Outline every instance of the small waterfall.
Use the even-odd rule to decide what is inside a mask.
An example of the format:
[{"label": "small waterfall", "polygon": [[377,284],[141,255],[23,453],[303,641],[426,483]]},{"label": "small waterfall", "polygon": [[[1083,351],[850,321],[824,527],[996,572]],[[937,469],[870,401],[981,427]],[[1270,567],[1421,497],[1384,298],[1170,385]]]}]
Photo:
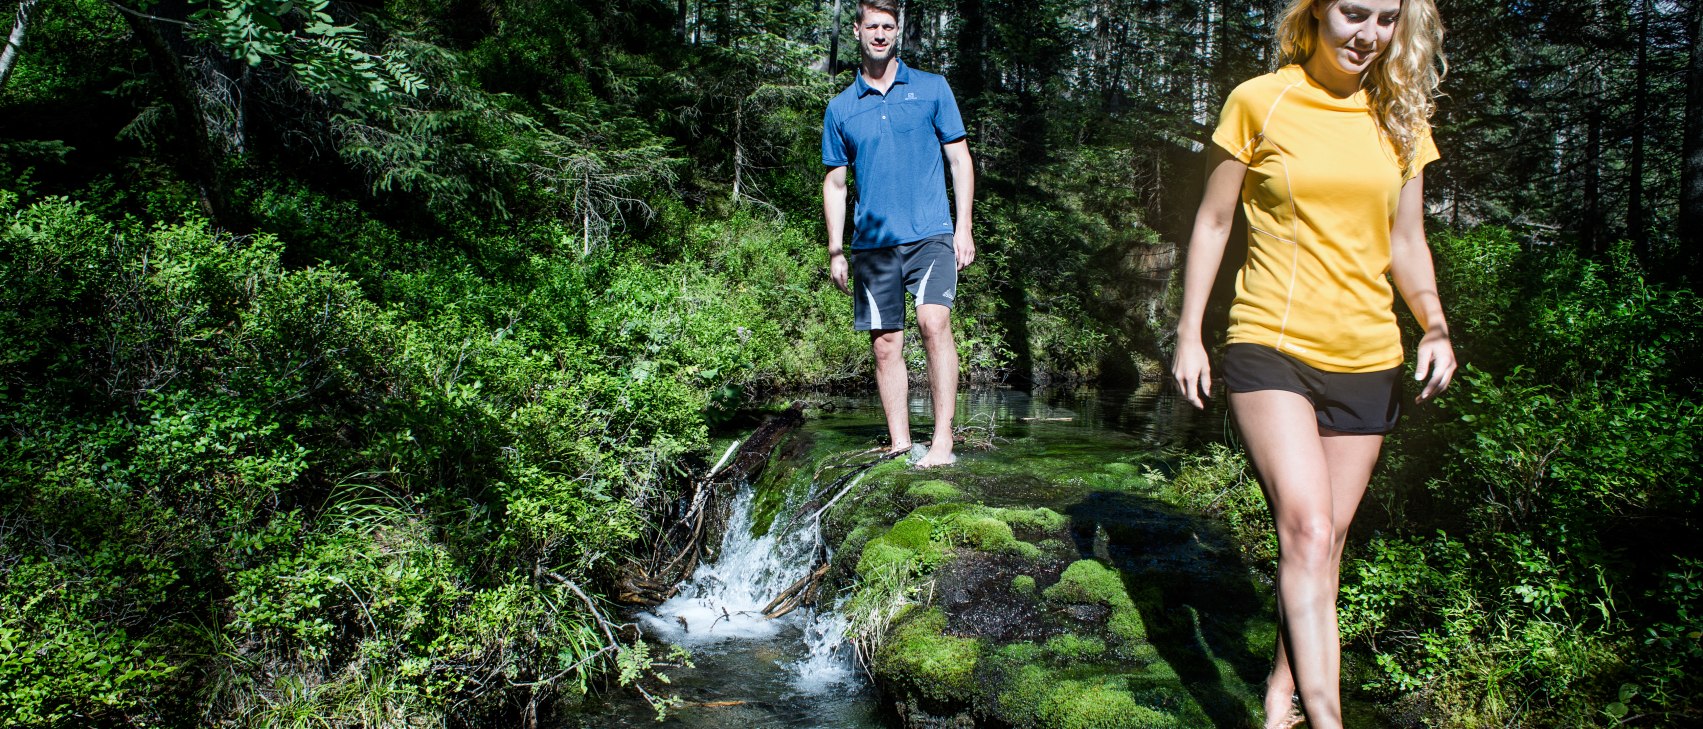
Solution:
[{"label": "small waterfall", "polygon": [[699,653],[735,652],[753,643],[786,642],[805,648],[804,656],[784,663],[796,690],[810,695],[855,678],[857,669],[844,639],[845,622],[836,610],[800,609],[776,619],[764,617],[761,610],[782,591],[808,575],[817,563],[816,556],[821,540],[817,520],[808,516],[795,521],[780,518],[766,536],[751,537],[756,494],[748,483],[736,493],[715,561],[700,564],[676,596],[639,616],[647,633]]},{"label": "small waterfall", "polygon": [[842,613],[843,600],[836,602],[832,609],[824,611],[813,610],[812,620],[804,629],[803,639],[808,651],[807,656],[787,666],[794,674],[794,686],[807,693],[815,693],[856,679],[858,668],[852,654],[853,649],[845,638],[847,622]]}]

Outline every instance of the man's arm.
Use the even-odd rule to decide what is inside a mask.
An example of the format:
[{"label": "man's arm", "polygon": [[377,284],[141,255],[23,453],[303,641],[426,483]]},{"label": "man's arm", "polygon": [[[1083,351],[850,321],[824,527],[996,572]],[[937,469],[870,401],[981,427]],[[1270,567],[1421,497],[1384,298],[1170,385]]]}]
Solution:
[{"label": "man's arm", "polygon": [[828,242],[828,250],[831,279],[838,288],[850,296],[850,290],[847,285],[849,272],[843,249],[843,238],[846,209],[846,167],[829,167],[823,183],[823,206]]},{"label": "man's arm", "polygon": [[974,175],[973,164],[966,140],[961,139],[943,146],[943,150],[952,175],[955,209],[955,222],[954,241],[957,267],[960,271],[975,260],[975,249],[972,230],[972,213],[974,189]]}]

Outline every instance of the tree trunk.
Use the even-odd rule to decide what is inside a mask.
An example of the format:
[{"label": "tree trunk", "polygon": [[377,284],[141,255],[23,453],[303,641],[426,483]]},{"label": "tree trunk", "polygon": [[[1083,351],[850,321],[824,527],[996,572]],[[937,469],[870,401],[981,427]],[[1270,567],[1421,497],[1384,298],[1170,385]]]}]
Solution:
[{"label": "tree trunk", "polygon": [[199,101],[199,95],[178,52],[162,30],[160,22],[125,12],[119,12],[143,46],[153,66],[162,92],[177,122],[177,136],[184,174],[198,187],[203,208],[216,225],[230,229],[235,220],[228,205],[219,168],[219,153],[209,133]]},{"label": "tree trunk", "polygon": [[0,51],[0,89],[3,89],[19,57],[32,11],[40,0],[22,0],[17,8],[14,26],[6,41],[3,51]]},{"label": "tree trunk", "polygon": [[836,76],[839,70],[838,65],[838,48],[842,30],[841,25],[842,19],[841,0],[834,0],[828,59],[826,65],[828,73],[831,77]]},{"label": "tree trunk", "polygon": [[1686,108],[1684,133],[1679,227],[1683,250],[1690,252],[1692,262],[1699,261],[1699,251],[1703,249],[1703,47],[1703,0],[1694,0],[1691,5],[1688,23],[1688,43],[1690,55],[1686,73]]},{"label": "tree trunk", "polygon": [[1600,183],[1600,167],[1602,115],[1600,110],[1602,95],[1602,85],[1598,78],[1596,83],[1590,84],[1590,95],[1593,99],[1586,113],[1586,142],[1582,172],[1583,193],[1580,228],[1580,241],[1582,249],[1589,254],[1599,253],[1601,228]]},{"label": "tree trunk", "polygon": [[983,12],[981,0],[958,0],[958,16],[961,20],[956,46],[957,60],[952,86],[960,105],[967,107],[964,114],[965,118],[975,118],[974,111],[979,105],[981,95],[987,90],[984,63],[984,48],[987,20]]},{"label": "tree trunk", "polygon": [[1648,99],[1648,66],[1647,49],[1650,42],[1649,29],[1650,5],[1648,0],[1641,3],[1639,23],[1639,40],[1636,54],[1634,111],[1631,129],[1632,139],[1628,173],[1629,177],[1627,219],[1627,234],[1632,241],[1638,259],[1647,263],[1650,249],[1646,227],[1644,194],[1645,190],[1644,170],[1645,164],[1646,130],[1649,122]]},{"label": "tree trunk", "polygon": [[731,27],[734,0],[722,0],[713,4],[716,8],[715,35],[715,45],[723,47],[730,47]]}]

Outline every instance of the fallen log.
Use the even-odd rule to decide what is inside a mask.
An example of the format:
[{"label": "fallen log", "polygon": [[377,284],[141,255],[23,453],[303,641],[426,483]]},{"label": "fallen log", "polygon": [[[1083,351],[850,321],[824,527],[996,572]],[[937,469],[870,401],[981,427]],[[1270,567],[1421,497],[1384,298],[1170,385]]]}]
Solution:
[{"label": "fallen log", "polygon": [[737,483],[741,481],[755,482],[783,437],[803,423],[803,402],[794,402],[788,409],[767,419],[740,447],[730,462],[723,468],[710,475],[707,480],[713,484]]},{"label": "fallen log", "polygon": [[824,562],[805,577],[800,579],[784,590],[761,610],[762,614],[767,618],[773,619],[783,616],[802,604],[808,596],[810,590],[827,572],[830,566]]},{"label": "fallen log", "polygon": [[644,563],[632,562],[624,566],[616,599],[624,603],[648,606],[659,604],[675,594],[676,585],[691,575],[702,555],[705,541],[715,529],[710,523],[711,506],[720,485],[756,481],[784,438],[803,423],[803,402],[794,402],[789,408],[767,419],[713,471],[694,481],[682,500],[685,506],[679,517],[666,525],[658,535],[652,554]]}]

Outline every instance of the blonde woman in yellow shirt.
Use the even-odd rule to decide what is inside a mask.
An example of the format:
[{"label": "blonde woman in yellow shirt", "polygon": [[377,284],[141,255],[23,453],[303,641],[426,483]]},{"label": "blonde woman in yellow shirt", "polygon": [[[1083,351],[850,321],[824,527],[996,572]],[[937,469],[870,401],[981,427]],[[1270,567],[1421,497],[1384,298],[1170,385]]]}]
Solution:
[{"label": "blonde woman in yellow shirt", "polygon": [[1190,239],[1173,375],[1187,400],[1199,409],[1210,392],[1213,372],[1200,334],[1204,310],[1239,201],[1249,223],[1249,258],[1238,274],[1222,368],[1235,420],[1260,479],[1278,531],[1279,639],[1265,698],[1266,727],[1289,727],[1304,721],[1314,729],[1340,728],[1340,642],[1336,606],[1342,546],[1384,439],[1399,417],[1402,346],[1393,308],[1392,280],[1425,332],[1416,350],[1416,378],[1424,382],[1416,402],[1430,400],[1448,386],[1456,366],[1423,227],[1422,167],[1439,157],[1428,124],[1440,78],[1442,27],[1432,0],[1292,0],[1279,19],[1280,70],[1242,83],[1227,99],[1213,138],[1208,182]]}]

